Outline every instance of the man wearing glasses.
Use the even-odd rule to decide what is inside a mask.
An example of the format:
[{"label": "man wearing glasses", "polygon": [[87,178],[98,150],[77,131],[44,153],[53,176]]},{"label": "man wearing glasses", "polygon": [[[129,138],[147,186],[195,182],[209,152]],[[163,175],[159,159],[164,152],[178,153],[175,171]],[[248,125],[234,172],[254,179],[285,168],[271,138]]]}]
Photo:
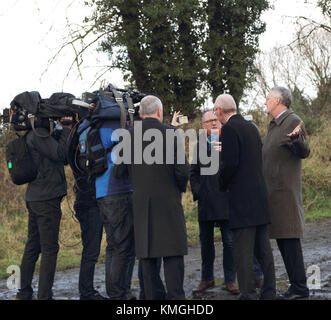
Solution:
[{"label": "man wearing glasses", "polygon": [[[193,292],[193,294],[199,294],[215,286],[214,277],[214,262],[215,258],[214,235],[214,227],[216,226],[220,228],[222,236],[223,251],[224,289],[233,294],[238,294],[239,291],[235,284],[235,266],[233,254],[232,238],[233,236],[228,224],[229,215],[227,193],[220,190],[217,174],[213,175],[201,175],[201,167],[207,166],[200,163],[199,151],[206,153],[210,156],[214,142],[220,140],[221,128],[221,124],[217,118],[213,111],[206,111],[202,118],[202,126],[205,132],[198,140],[207,139],[207,144],[196,145],[197,150],[194,154],[198,157],[192,163],[190,173],[190,182],[194,200],[198,200],[198,215],[200,236],[202,265],[201,272],[201,281],[198,287]],[[203,149],[205,145],[207,150]]]}]

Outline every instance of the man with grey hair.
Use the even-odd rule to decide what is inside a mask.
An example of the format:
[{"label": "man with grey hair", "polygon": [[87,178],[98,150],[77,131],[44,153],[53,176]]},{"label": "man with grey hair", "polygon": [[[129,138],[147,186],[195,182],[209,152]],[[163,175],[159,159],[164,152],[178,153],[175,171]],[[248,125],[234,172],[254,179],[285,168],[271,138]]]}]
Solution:
[{"label": "man with grey hair", "polygon": [[254,253],[263,270],[264,276],[264,282],[261,292],[260,299],[274,299],[276,294],[275,285],[275,274],[273,257],[269,239],[268,228],[270,221],[266,189],[262,171],[262,143],[256,126],[238,114],[236,104],[232,96],[228,94],[223,94],[217,97],[214,107],[218,119],[223,123],[221,139],[222,144],[220,172],[219,176],[220,190],[229,194],[229,223],[234,235],[234,255],[237,266],[237,277],[241,294],[240,299],[256,299],[253,269]]},{"label": "man with grey hair", "polygon": [[150,117],[154,117],[159,118],[162,123],[163,119],[163,106],[161,101],[158,97],[150,95],[143,98],[140,103],[139,113],[141,118]]},{"label": "man with grey hair", "polygon": [[305,298],[309,297],[309,290],[306,283],[306,277],[300,238],[303,238],[304,220],[304,216],[302,203],[301,182],[301,159],[307,158],[310,152],[302,120],[290,109],[291,101],[291,92],[286,88],[277,86],[271,89],[266,99],[266,112],[273,117],[268,127],[267,133],[263,141],[263,171],[267,187],[267,191],[271,216],[271,220],[270,237],[276,239],[278,247],[280,251],[289,277],[290,285],[289,289],[279,298],[291,300]]},{"label": "man with grey hair", "polygon": [[[167,164],[166,159],[167,130],[175,130],[174,127],[163,125],[163,108],[160,99],[154,96],[146,96],[141,100],[139,113],[143,121],[135,123],[134,128],[130,129],[131,141],[131,163],[114,172],[115,178],[128,174],[132,183],[133,195],[134,226],[136,255],[141,260],[142,274],[146,300],[166,298],[170,300],[185,299],[185,293],[183,288],[184,272],[184,260],[183,256],[187,254],[187,243],[185,219],[181,199],[181,193],[185,192],[189,176],[189,166],[187,160],[183,164],[179,164],[175,158],[172,164]],[[144,155],[142,162],[134,161],[137,152],[146,151],[154,141],[142,139],[146,132],[161,136],[163,145],[162,161],[157,163],[148,163]],[[158,259],[163,257],[164,272],[167,292],[165,297],[160,296],[160,280]],[[184,151],[184,144],[174,142],[174,155]],[[138,123],[142,131],[141,136],[137,131]],[[140,144],[143,149],[135,148],[135,144]]]}]

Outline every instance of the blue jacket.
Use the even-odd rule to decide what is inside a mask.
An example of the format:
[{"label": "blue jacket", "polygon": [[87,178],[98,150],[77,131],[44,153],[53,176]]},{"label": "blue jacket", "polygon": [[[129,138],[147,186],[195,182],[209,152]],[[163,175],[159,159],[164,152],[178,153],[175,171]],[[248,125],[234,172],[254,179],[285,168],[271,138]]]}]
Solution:
[{"label": "blue jacket", "polygon": [[[130,184],[129,178],[123,179],[117,179],[113,176],[112,171],[114,164],[111,156],[113,152],[109,152],[107,156],[108,164],[108,168],[106,172],[102,175],[96,178],[95,184],[96,190],[96,197],[97,199],[112,195],[127,193],[132,191],[131,182]],[[101,128],[99,130],[101,140],[104,148],[109,148],[113,146],[118,141],[118,137],[112,137],[112,135],[115,130],[120,128],[120,124],[118,120],[114,121],[105,121]]]}]

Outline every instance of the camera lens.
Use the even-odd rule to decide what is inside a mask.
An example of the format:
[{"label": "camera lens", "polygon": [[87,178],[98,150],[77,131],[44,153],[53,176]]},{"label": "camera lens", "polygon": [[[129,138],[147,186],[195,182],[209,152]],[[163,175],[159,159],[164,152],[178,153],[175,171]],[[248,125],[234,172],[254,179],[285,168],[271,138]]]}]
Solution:
[{"label": "camera lens", "polygon": [[18,121],[20,122],[24,122],[25,118],[25,116],[21,114],[20,116],[19,114]]}]

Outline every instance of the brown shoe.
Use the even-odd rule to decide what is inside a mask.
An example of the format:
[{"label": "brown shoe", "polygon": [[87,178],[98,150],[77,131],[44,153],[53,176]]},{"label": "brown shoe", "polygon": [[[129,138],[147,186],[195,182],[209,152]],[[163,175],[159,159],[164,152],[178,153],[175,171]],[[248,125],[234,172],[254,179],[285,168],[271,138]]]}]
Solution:
[{"label": "brown shoe", "polygon": [[236,283],[232,283],[228,282],[230,283],[225,283],[225,286],[223,287],[224,289],[225,290],[235,295],[240,294],[240,292],[238,288],[235,284]]},{"label": "brown shoe", "polygon": [[200,293],[201,293],[207,290],[208,289],[212,288],[216,285],[215,284],[214,280],[207,281],[203,280],[202,280],[199,285],[196,289],[192,291],[193,294]]}]

